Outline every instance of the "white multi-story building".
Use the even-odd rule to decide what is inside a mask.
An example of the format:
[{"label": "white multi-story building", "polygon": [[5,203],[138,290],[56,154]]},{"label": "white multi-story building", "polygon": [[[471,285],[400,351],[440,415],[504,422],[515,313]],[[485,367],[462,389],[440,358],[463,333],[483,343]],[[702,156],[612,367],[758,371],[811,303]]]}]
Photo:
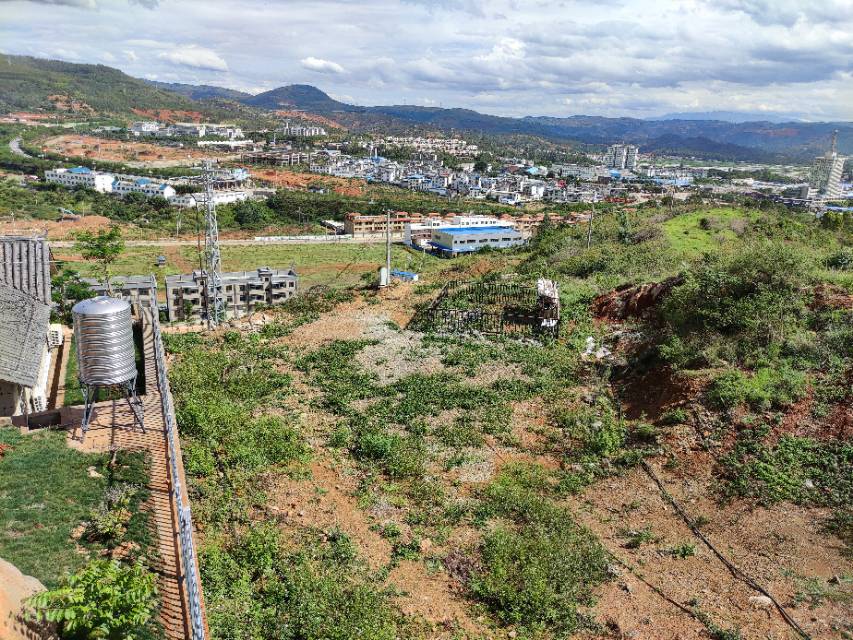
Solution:
[{"label": "white multi-story building", "polygon": [[102,193],[107,193],[112,192],[114,179],[113,174],[94,171],[88,168],[80,166],[69,169],[61,168],[45,171],[45,180],[50,183],[56,183],[68,188],[84,187],[89,188]]},{"label": "white multi-story building", "polygon": [[471,227],[514,227],[514,222],[490,216],[475,215],[473,216],[455,216],[449,219],[437,217],[426,218],[419,222],[405,223],[403,231],[404,243],[408,245],[424,246],[429,243],[433,229]]},{"label": "white multi-story building", "polygon": [[633,171],[637,164],[637,160],[639,149],[636,145],[616,144],[610,146],[604,157],[604,164],[608,167]]},{"label": "white multi-story building", "polygon": [[328,135],[326,131],[323,127],[311,125],[292,124],[287,120],[280,130],[286,135],[301,137],[315,137]]},{"label": "white multi-story building", "polygon": [[134,122],[128,130],[136,137],[142,136],[155,135],[161,128],[160,122],[155,121],[141,121],[137,122]]},{"label": "white multi-story building", "polygon": [[[169,198],[169,202],[172,206],[193,208],[205,204],[205,192],[189,194],[173,195]],[[214,196],[213,200],[215,205],[224,205],[247,200],[249,197],[249,192],[240,190],[224,190],[220,191],[214,191]]]},{"label": "white multi-story building", "polygon": [[815,199],[832,200],[842,198],[841,179],[846,158],[837,153],[837,131],[834,131],[832,139],[831,148],[825,155],[815,158],[809,177],[809,184],[802,189],[802,197],[809,199]]},{"label": "white multi-story building", "polygon": [[143,177],[133,180],[115,180],[112,186],[112,192],[123,197],[130,193],[140,193],[148,197],[154,197],[159,196],[168,199],[175,197],[176,191],[173,187],[164,183],[159,183]]}]

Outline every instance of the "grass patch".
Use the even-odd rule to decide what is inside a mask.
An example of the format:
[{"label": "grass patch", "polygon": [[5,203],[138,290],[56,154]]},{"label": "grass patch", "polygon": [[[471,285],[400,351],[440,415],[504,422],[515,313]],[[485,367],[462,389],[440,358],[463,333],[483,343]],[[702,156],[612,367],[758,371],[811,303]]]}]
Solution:
[{"label": "grass patch", "polygon": [[[146,525],[148,515],[138,508],[147,496],[145,488],[149,476],[143,454],[119,451],[116,467],[108,468],[109,456],[101,454],[85,454],[67,447],[65,433],[48,431],[24,436],[16,429],[0,427],[0,443],[11,447],[0,460],[0,556],[16,565],[23,573],[37,578],[49,588],[56,587],[64,574],[73,573],[86,562],[86,556],[79,553],[71,536],[72,530],[82,524],[99,505],[107,487],[127,483],[141,486],[132,504],[133,514],[128,523],[126,538],[140,545],[147,552],[151,543]],[[103,477],[89,477],[88,467],[94,467]],[[95,544],[89,547],[94,551],[104,545]]]},{"label": "grass patch", "polygon": [[675,250],[686,257],[695,257],[707,252],[719,250],[721,246],[737,240],[739,234],[745,230],[755,217],[755,212],[734,208],[713,208],[707,210],[703,210],[680,214],[666,221],[661,225],[666,237]]}]

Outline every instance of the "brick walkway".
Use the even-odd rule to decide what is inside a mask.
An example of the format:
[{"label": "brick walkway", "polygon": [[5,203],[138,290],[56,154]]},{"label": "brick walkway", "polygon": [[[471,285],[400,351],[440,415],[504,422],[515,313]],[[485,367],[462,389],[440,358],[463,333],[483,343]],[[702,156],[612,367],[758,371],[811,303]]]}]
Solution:
[{"label": "brick walkway", "polygon": [[[145,374],[145,392],[141,398],[144,412],[145,434],[135,425],[132,413],[125,400],[107,401],[96,404],[90,427],[83,443],[75,439],[79,436],[79,426],[69,433],[68,445],[79,450],[94,452],[107,452],[114,449],[129,450],[146,450],[150,455],[150,477],[149,484],[150,498],[147,505],[150,514],[150,521],[159,556],[152,569],[157,574],[161,606],[159,618],[165,632],[165,637],[171,639],[190,639],[189,608],[183,586],[178,532],[177,507],[174,502],[166,436],[154,356],[154,343],[151,328],[146,316],[143,331]],[[82,417],[83,406],[61,408],[62,424],[80,425]],[[181,477],[181,487],[186,485]]]}]

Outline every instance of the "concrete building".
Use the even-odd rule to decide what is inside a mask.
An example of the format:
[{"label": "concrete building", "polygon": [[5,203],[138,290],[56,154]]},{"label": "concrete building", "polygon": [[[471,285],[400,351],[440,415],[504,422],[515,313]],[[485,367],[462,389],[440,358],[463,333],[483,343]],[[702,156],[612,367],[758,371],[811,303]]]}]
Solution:
[{"label": "concrete building", "polygon": [[607,167],[632,171],[636,168],[639,149],[634,145],[617,144],[609,146],[604,158],[604,163]]},{"label": "concrete building", "polygon": [[94,171],[86,167],[79,166],[70,169],[60,168],[45,171],[45,178],[46,182],[58,184],[68,188],[85,187],[103,193],[107,193],[112,192],[114,179],[113,174]]},{"label": "concrete building", "polygon": [[289,120],[281,127],[280,131],[286,135],[298,137],[314,137],[327,135],[326,131],[323,127],[311,125],[293,124],[292,125]]},{"label": "concrete building", "polygon": [[62,342],[62,329],[50,325],[51,295],[50,251],[45,237],[32,237],[0,236],[0,416],[18,415],[47,409],[49,373],[57,348]]},{"label": "concrete building", "polygon": [[412,222],[405,224],[403,235],[404,243],[415,246],[428,246],[432,238],[432,229],[460,227],[475,227],[496,226],[513,227],[514,223],[510,220],[503,220],[490,216],[474,215],[476,216],[430,217],[424,218],[419,222]]},{"label": "concrete building", "polygon": [[[205,204],[205,196],[204,192],[197,192],[199,193],[174,195],[169,198],[169,202],[172,206],[181,207],[196,207]],[[219,205],[229,204],[242,201],[249,199],[249,192],[240,190],[225,190],[214,192],[214,204]]]},{"label": "concrete building", "polygon": [[842,197],[841,179],[846,158],[837,153],[837,130],[833,134],[830,150],[824,155],[815,158],[809,177],[808,185],[803,187],[801,196],[805,199],[835,200]]},{"label": "concrete building", "polygon": [[[241,317],[260,306],[280,304],[297,294],[298,288],[298,276],[293,269],[280,270],[262,266],[255,271],[229,272],[222,274],[222,281],[226,315],[230,317]],[[167,311],[169,321],[199,321],[203,318],[205,299],[205,281],[201,272],[196,271],[191,274],[170,276],[165,278]]]},{"label": "concrete building", "polygon": [[520,232],[509,226],[484,226],[482,227],[462,227],[440,228],[432,230],[431,245],[442,254],[450,256],[476,251],[488,247],[499,249],[522,245],[526,242]]},{"label": "concrete building", "polygon": [[[143,307],[157,307],[157,287],[156,278],[152,275],[146,276],[134,276],[114,277],[110,279],[112,296],[118,298],[126,300],[132,305],[136,304]],[[92,278],[81,278],[82,282],[88,285],[95,295],[107,295],[107,288],[102,281]]]},{"label": "concrete building", "polygon": [[123,197],[130,193],[140,193],[148,197],[160,196],[168,200],[176,196],[176,190],[171,186],[166,184],[153,181],[148,178],[141,177],[134,180],[115,180],[112,186],[112,192]]},{"label": "concrete building", "polygon": [[[362,235],[385,234],[387,223],[386,215],[369,215],[352,212],[345,215],[344,223],[345,233],[351,235]],[[424,218],[419,214],[411,214],[402,211],[391,213],[391,235],[398,236],[404,233],[405,225],[414,222],[419,222]]]},{"label": "concrete building", "polygon": [[161,126],[159,122],[153,121],[139,121],[132,124],[129,129],[130,133],[137,137],[154,135],[160,130]]}]

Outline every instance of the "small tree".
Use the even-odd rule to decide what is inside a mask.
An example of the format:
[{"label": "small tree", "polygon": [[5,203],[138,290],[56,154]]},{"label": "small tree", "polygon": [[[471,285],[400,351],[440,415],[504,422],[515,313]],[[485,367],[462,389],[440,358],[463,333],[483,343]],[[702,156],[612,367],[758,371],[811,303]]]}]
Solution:
[{"label": "small tree", "polygon": [[37,593],[28,600],[32,617],[37,620],[56,623],[60,638],[79,639],[134,640],[152,617],[156,603],[156,591],[154,575],[138,563],[132,566],[123,565],[114,560],[97,559],[92,561],[75,574],[66,578],[62,586],[54,590]]},{"label": "small tree", "polygon": [[72,269],[64,268],[52,279],[52,300],[57,303],[56,314],[61,322],[67,324],[71,324],[70,312],[71,306],[78,301],[92,297],[93,294],[89,285],[81,281],[79,273]]},{"label": "small tree", "polygon": [[124,250],[125,246],[119,226],[114,226],[107,230],[100,230],[96,233],[85,231],[75,235],[75,249],[81,252],[84,259],[96,262],[99,268],[100,274],[104,281],[108,295],[112,295],[111,282],[111,267]]}]

